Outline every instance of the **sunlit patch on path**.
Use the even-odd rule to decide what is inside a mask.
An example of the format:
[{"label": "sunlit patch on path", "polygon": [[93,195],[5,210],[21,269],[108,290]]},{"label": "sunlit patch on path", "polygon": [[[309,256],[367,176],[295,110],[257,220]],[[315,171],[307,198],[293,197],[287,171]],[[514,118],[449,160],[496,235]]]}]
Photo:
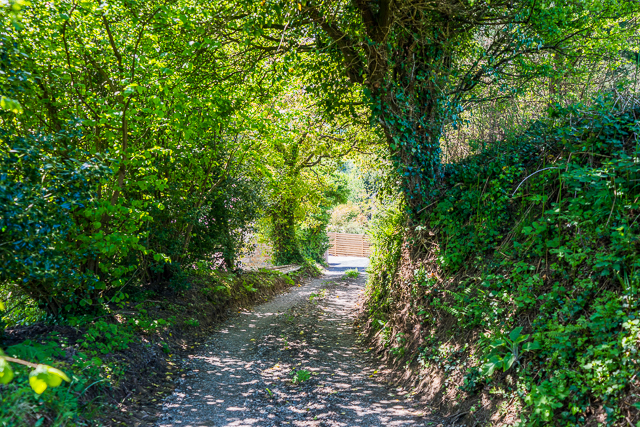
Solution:
[{"label": "sunlit patch on path", "polygon": [[[355,305],[364,288],[364,277],[345,281],[342,276],[345,260],[339,260],[337,267],[326,275],[258,307],[254,311],[240,313],[221,326],[204,348],[186,362],[188,372],[181,380],[174,394],[165,401],[163,415],[157,426],[383,426],[425,426],[436,424],[426,418],[405,391],[392,389],[376,381],[377,364],[356,345],[356,333],[352,327]],[[293,374],[298,371],[306,371],[310,378],[298,384],[292,383]]]}]

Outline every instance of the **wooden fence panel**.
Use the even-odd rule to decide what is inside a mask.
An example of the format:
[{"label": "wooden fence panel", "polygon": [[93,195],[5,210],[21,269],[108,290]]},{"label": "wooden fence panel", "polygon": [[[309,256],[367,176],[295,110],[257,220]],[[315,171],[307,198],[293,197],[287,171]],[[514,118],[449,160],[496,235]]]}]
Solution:
[{"label": "wooden fence panel", "polygon": [[330,240],[331,246],[329,250],[329,255],[336,256],[343,256],[366,257],[370,257],[370,246],[367,235],[330,232],[328,236]]}]

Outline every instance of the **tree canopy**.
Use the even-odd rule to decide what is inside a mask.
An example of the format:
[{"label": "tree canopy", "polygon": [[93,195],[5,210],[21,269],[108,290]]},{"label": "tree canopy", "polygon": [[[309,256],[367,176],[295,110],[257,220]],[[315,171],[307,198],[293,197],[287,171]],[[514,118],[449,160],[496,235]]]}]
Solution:
[{"label": "tree canopy", "polygon": [[[421,209],[429,200],[442,175],[440,147],[445,126],[460,125],[462,113],[478,103],[504,98],[511,98],[531,84],[539,84],[541,79],[555,79],[566,73],[568,65],[573,73],[584,72],[589,59],[615,57],[628,45],[637,27],[638,4],[624,0],[568,1],[559,2],[528,0],[483,1],[463,0],[427,1],[311,1],[286,3],[266,1],[246,4],[247,15],[242,15],[242,24],[249,36],[245,44],[257,52],[269,52],[280,57],[283,64],[296,60],[305,66],[307,87],[329,111],[352,109],[354,103],[366,103],[383,130],[397,170],[402,177],[405,196],[414,212]],[[238,28],[241,24],[231,21],[231,26]]]},{"label": "tree canopy", "polygon": [[[523,376],[509,384],[535,407],[533,421],[548,421],[562,407],[568,423],[584,412],[591,395],[612,403],[635,375],[631,369],[616,368],[611,390],[603,392],[597,375],[558,380],[550,371],[595,365],[572,353],[557,364],[555,350],[570,342],[587,353],[612,350],[611,365],[627,367],[621,356],[638,337],[620,329],[636,330],[630,301],[637,299],[637,159],[640,2],[633,0],[250,0],[208,2],[195,0],[56,0],[46,1],[10,0],[0,3],[0,307],[2,328],[38,321],[87,329],[76,345],[106,354],[126,349],[135,334],[155,333],[171,319],[150,319],[144,303],[174,301],[197,288],[197,298],[218,316],[239,301],[254,303],[294,283],[272,271],[249,273],[240,260],[264,237],[273,248],[273,264],[300,264],[305,272],[316,272],[328,247],[327,229],[364,232],[367,221],[375,250],[367,306],[370,330],[394,356],[404,356],[405,331],[416,331],[439,316],[454,316],[467,336],[479,336],[482,327],[500,340],[476,362],[464,387],[471,393],[482,380],[489,384],[495,370],[516,367],[526,327],[547,346],[540,380]],[[31,367],[37,394],[68,379],[54,369],[0,353],[0,384],[13,380],[9,362]],[[582,388],[572,395],[555,394],[552,403],[540,402],[572,380]],[[606,331],[606,338],[591,336],[582,330]],[[520,321],[537,312],[541,323]],[[599,317],[616,318],[612,325],[601,325]],[[353,167],[365,177],[354,185]],[[140,317],[124,319],[134,309]],[[421,349],[423,361],[433,356]]]}]

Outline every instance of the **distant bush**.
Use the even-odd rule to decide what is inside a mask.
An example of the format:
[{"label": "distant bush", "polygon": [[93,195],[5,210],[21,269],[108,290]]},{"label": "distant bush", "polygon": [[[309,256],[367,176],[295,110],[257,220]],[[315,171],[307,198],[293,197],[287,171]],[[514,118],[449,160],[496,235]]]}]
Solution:
[{"label": "distant bush", "polygon": [[364,234],[367,228],[368,222],[367,214],[369,209],[367,209],[361,204],[355,204],[348,200],[347,203],[336,206],[331,213],[331,217],[328,228],[329,231],[334,232],[360,234]]}]

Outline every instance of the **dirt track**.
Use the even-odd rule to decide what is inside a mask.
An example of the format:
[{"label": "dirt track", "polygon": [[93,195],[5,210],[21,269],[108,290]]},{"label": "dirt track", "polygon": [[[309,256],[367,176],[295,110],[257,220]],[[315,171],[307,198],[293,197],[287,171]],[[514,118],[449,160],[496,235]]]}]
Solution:
[{"label": "dirt track", "polygon": [[[343,279],[341,271],[333,271],[323,278],[314,280],[257,307],[253,311],[240,313],[223,324],[197,354],[192,355],[185,365],[187,373],[180,381],[174,393],[165,400],[159,427],[182,426],[420,426],[437,425],[425,417],[406,391],[390,388],[378,381],[380,365],[356,344],[357,333],[352,326],[358,302],[364,289],[364,275],[356,279]],[[311,378],[297,385],[291,383],[293,370],[305,370],[311,372]],[[320,294],[322,289],[327,289],[324,298],[314,297],[310,303],[311,294]]]}]

